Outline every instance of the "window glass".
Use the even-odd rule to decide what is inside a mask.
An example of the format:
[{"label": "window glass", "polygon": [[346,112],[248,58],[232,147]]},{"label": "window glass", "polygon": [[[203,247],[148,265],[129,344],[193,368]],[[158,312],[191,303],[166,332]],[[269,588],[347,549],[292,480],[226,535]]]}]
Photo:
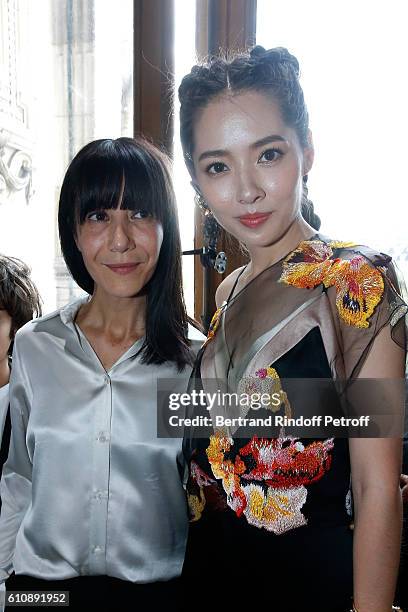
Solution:
[{"label": "window glass", "polygon": [[[190,178],[185,166],[179,138],[179,105],[177,91],[183,76],[188,73],[195,62],[195,2],[185,2],[185,0],[175,0],[175,114],[174,137],[174,180],[178,205],[181,237],[183,250],[189,250],[194,248],[194,191],[190,184]],[[183,258],[183,281],[187,310],[190,316],[194,316],[194,257],[186,254]]]},{"label": "window glass", "polygon": [[120,0],[120,7],[110,0],[47,0],[3,0],[0,4],[0,115],[0,252],[21,258],[31,266],[33,277],[44,300],[44,311],[48,312],[66,303],[80,293],[79,289],[69,277],[59,250],[56,219],[59,190],[66,167],[76,152],[89,141],[101,137],[131,136],[133,131],[133,88],[132,84],[133,50],[133,0]]},{"label": "window glass", "polygon": [[394,255],[406,279],[408,275],[408,208],[405,190],[406,162],[408,87],[406,76],[406,59],[408,52],[408,39],[406,35],[406,3],[402,0],[392,0],[386,3],[376,0],[344,0],[340,2],[289,0],[284,2],[257,0],[257,43],[265,47],[285,46],[298,57],[316,152],[315,163],[309,177],[309,195],[322,221],[322,232],[334,238],[359,241]]}]

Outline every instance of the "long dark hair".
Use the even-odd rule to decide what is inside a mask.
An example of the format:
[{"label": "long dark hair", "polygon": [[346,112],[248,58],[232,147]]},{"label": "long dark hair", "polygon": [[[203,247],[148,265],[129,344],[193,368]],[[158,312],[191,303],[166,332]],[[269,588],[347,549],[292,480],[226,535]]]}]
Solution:
[{"label": "long dark hair", "polygon": [[142,349],[142,362],[149,364],[158,364],[168,361],[175,361],[180,369],[191,361],[188,337],[188,324],[182,288],[181,247],[175,196],[171,181],[168,157],[146,140],[140,137],[136,139],[122,137],[115,140],[105,139],[93,141],[81,149],[72,161],[66,173],[61,190],[58,217],[59,233],[62,252],[68,268],[77,284],[88,293],[93,294],[94,282],[84,264],[82,256],[75,243],[77,225],[83,223],[88,213],[96,210],[116,208],[124,181],[124,190],[120,208],[131,210],[144,209],[163,225],[163,240],[155,272],[147,285],[146,338]]},{"label": "long dark hair", "polygon": [[[274,48],[266,51],[262,46],[257,46],[248,53],[234,55],[230,59],[218,56],[212,57],[204,64],[194,66],[189,74],[184,77],[179,88],[180,112],[180,135],[186,164],[191,174],[194,175],[193,157],[194,145],[194,124],[198,112],[207,106],[209,102],[225,91],[237,93],[250,90],[261,92],[271,96],[278,104],[285,123],[296,131],[301,147],[309,146],[308,138],[309,120],[302,89],[299,82],[299,65],[297,59],[284,48]],[[308,198],[306,182],[308,177],[304,177],[304,185],[301,207],[302,215],[311,226],[318,230],[320,226],[320,219],[314,212],[313,204]]]}]

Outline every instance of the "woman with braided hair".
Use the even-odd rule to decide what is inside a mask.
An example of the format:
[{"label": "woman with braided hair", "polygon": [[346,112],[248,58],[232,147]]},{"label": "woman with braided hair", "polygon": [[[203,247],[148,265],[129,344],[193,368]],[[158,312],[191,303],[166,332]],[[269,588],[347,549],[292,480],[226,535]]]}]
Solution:
[{"label": "woman with braided hair", "polygon": [[[360,244],[330,239],[319,232],[320,222],[307,195],[306,180],[313,163],[314,151],[296,58],[283,48],[257,48],[229,59],[214,57],[185,76],[179,89],[181,139],[187,168],[201,203],[222,227],[238,239],[250,256],[249,264],[231,273],[219,286],[216,296],[217,308],[206,343],[199,354],[192,383],[208,392],[213,383],[236,396],[236,405],[225,407],[220,397],[211,409],[212,425],[206,432],[192,427],[186,429],[184,447],[187,469],[187,490],[191,521],[184,570],[186,585],[193,587],[187,606],[196,609],[201,601],[207,609],[239,609],[296,610],[384,612],[392,608],[398,566],[401,524],[401,497],[399,487],[401,443],[394,428],[401,407],[396,389],[403,379],[406,348],[404,318],[407,308],[402,299],[391,258]],[[362,419],[358,429],[290,428],[308,414],[307,392],[313,391],[313,409],[323,419],[340,409],[344,417],[344,397],[353,390],[353,407],[375,421],[365,432]],[[277,405],[262,406],[254,420],[256,406],[242,404],[242,397],[253,398],[278,396]],[[375,419],[373,404],[384,387],[389,395],[380,404],[383,420]],[[276,434],[268,436],[261,423],[273,415]],[[318,383],[322,380],[335,384],[336,394],[327,395],[327,387]],[[353,427],[355,419],[337,420]],[[361,403],[370,388],[370,402]],[[300,387],[288,382],[301,380]],[[247,430],[255,422],[257,430]]]}]

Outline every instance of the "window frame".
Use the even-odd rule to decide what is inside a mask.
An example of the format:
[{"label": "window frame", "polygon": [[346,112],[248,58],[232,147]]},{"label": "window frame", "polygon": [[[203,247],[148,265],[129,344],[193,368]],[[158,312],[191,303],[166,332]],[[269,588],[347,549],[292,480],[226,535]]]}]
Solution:
[{"label": "window frame", "polygon": [[[174,77],[175,5],[174,0],[134,0],[134,135],[143,134],[160,147],[164,147],[171,157],[174,128]],[[196,0],[196,53],[198,58],[203,58],[220,51],[234,51],[247,49],[255,44],[256,36],[256,0]],[[194,271],[194,316],[207,330],[212,314],[215,309],[215,291],[225,276],[244,263],[246,259],[236,240],[221,229],[218,240],[218,251],[226,251],[228,258],[227,272],[221,276],[214,270],[204,270],[197,255],[195,258]],[[203,216],[201,210],[197,209],[195,214],[194,249],[203,247]]]}]

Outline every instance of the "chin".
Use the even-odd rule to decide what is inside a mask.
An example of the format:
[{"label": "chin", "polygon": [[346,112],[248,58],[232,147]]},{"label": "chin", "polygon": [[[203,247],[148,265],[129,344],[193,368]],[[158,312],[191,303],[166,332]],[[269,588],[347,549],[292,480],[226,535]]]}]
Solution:
[{"label": "chin", "polygon": [[242,241],[249,247],[267,247],[272,245],[276,243],[286,232],[285,230],[281,231],[283,232],[277,231],[275,227],[273,230],[266,228],[263,231],[258,233],[258,235],[253,234],[249,236],[247,235]]},{"label": "chin", "polygon": [[119,298],[126,299],[133,298],[143,293],[144,285],[140,286],[139,284],[132,286],[121,287],[119,286],[115,287],[112,283],[108,286],[99,285],[103,291],[105,295],[114,298]]}]

